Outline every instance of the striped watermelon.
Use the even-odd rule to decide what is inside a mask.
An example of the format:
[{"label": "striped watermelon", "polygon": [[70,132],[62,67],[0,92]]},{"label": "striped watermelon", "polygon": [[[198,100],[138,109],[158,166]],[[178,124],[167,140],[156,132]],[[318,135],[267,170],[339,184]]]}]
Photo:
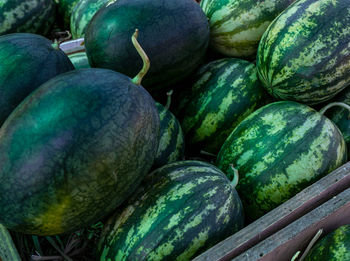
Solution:
[{"label": "striped watermelon", "polygon": [[68,55],[68,57],[72,63],[75,68],[75,69],[90,68],[91,68],[89,64],[87,56],[85,52],[77,52],[79,53],[75,53]]},{"label": "striped watermelon", "polygon": [[275,17],[291,4],[295,0],[267,0],[263,1],[249,0],[202,0],[200,4],[203,10],[209,19],[210,27],[210,45],[214,50],[227,56],[240,57],[254,57],[257,51],[259,42],[266,29]]},{"label": "striped watermelon", "polygon": [[1,224],[0,225],[0,260],[3,261],[21,261],[21,259],[13,242],[10,234],[6,228]]},{"label": "striped watermelon", "polygon": [[231,132],[238,124],[241,121],[256,109],[264,104],[265,91],[258,80],[255,65],[249,62],[243,60],[232,58],[227,58],[211,62],[200,69],[195,77],[196,81],[183,100],[185,109],[182,116],[183,118],[181,122],[186,138],[186,143],[192,149],[203,150],[212,153],[217,153],[224,142]]},{"label": "striped watermelon", "polygon": [[310,104],[316,104],[330,99],[350,84],[350,4],[349,0],[300,0],[290,6],[274,20],[262,37],[257,56],[257,65],[259,77],[270,94],[280,99],[297,101]]},{"label": "striped watermelon", "polygon": [[88,24],[94,15],[101,7],[109,2],[109,0],[80,0],[75,6],[72,12],[70,19],[70,27],[73,39],[75,39],[84,37],[86,28]]},{"label": "striped watermelon", "polygon": [[35,33],[44,35],[48,34],[55,19],[55,4],[53,0],[2,0],[0,3],[0,35],[18,32]]},{"label": "striped watermelon", "polygon": [[240,123],[230,135],[222,147],[217,159],[217,166],[227,174],[231,163],[239,171],[240,179],[237,188],[248,218],[255,219],[271,210],[320,178],[346,162],[346,146],[343,138],[337,127],[326,117],[309,107],[292,101],[283,101],[269,104],[257,110]]},{"label": "striped watermelon", "polygon": [[243,227],[243,211],[239,197],[235,189],[223,173],[214,166],[204,162],[196,161],[180,161],[162,167],[156,170],[147,177],[145,181],[144,193],[108,222],[100,243],[101,260],[187,260],[229,236]]},{"label": "striped watermelon", "polygon": [[313,246],[311,250],[306,257],[304,261],[345,261],[350,260],[350,225],[342,225],[324,237]]},{"label": "striped watermelon", "polygon": [[160,121],[160,133],[159,144],[156,156],[153,165],[154,169],[170,163],[184,159],[184,153],[185,147],[184,136],[180,124],[174,115],[165,107],[159,103],[155,103],[158,110]]}]

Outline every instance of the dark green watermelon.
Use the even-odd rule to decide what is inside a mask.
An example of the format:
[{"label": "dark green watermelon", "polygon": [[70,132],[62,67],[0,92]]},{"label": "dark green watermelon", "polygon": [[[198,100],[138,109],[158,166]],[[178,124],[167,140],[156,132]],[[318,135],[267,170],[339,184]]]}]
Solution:
[{"label": "dark green watermelon", "polygon": [[305,258],[304,261],[346,261],[350,260],[350,225],[342,225],[330,233],[325,236],[314,245],[311,250]]},{"label": "dark green watermelon", "polygon": [[232,58],[226,58],[211,62],[201,68],[194,77],[195,82],[180,101],[180,107],[184,107],[181,117],[181,125],[185,134],[187,147],[193,151],[198,151],[203,150],[212,153],[218,153],[223,143],[232,131],[242,120],[259,107],[265,104],[265,100],[266,94],[257,77],[256,68],[254,64],[243,60]]},{"label": "dark green watermelon", "polygon": [[90,67],[87,56],[85,52],[77,52],[79,53],[75,53],[68,55],[68,57],[72,63],[75,68],[75,69],[90,68]]},{"label": "dark green watermelon", "polygon": [[70,28],[73,39],[82,38],[85,34],[86,28],[88,24],[94,15],[102,6],[106,5],[109,1],[110,0],[80,0],[75,6],[71,14],[70,23]]},{"label": "dark green watermelon", "polygon": [[64,29],[65,28],[68,29],[70,28],[70,21],[72,12],[77,4],[81,0],[55,0],[55,1],[58,5],[58,12],[60,20],[62,20]]},{"label": "dark green watermelon", "polygon": [[185,144],[184,137],[180,124],[174,115],[165,107],[159,103],[156,103],[160,119],[160,131],[159,144],[156,156],[154,162],[153,167],[157,168],[170,163],[184,159]]},{"label": "dark green watermelon", "polygon": [[163,1],[153,0],[120,0],[110,2],[96,13],[87,28],[85,36],[85,43],[87,56],[92,67],[107,68],[120,72],[133,78],[142,66],[142,61],[129,40],[135,30],[139,28],[139,41],[149,58],[152,66],[143,81],[143,86],[157,88],[163,87],[179,81],[192,73],[200,64],[205,55],[209,39],[209,28],[207,19],[200,7],[195,1],[191,0]]},{"label": "dark green watermelon", "polygon": [[54,0],[1,0],[0,5],[0,35],[12,33],[35,33],[44,35],[48,34],[55,20],[56,8]]},{"label": "dark green watermelon", "polygon": [[159,117],[154,101],[145,89],[133,83],[130,78],[114,71],[103,69],[80,69],[60,75],[46,82],[23,101],[9,117],[0,130],[0,213],[0,222],[10,229],[24,233],[43,235],[49,235],[72,232],[82,227],[98,221],[118,206],[134,191],[151,167],[158,147]]},{"label": "dark green watermelon", "polygon": [[296,101],[309,104],[317,104],[330,99],[350,84],[350,51],[349,47],[350,37],[350,5],[348,0],[299,0],[290,6],[273,21],[264,34],[260,42],[257,57],[257,65],[259,78],[269,93],[279,99]]},{"label": "dark green watermelon", "polygon": [[17,34],[11,34],[0,36],[0,127],[8,116],[22,100],[43,83],[57,75],[75,69],[67,56],[64,52],[52,45],[51,41],[39,35],[19,33]]},{"label": "dark green watermelon", "polygon": [[238,170],[240,178],[237,188],[242,200],[246,215],[251,220],[256,219],[279,205],[303,189],[343,164],[347,161],[346,145],[338,128],[327,118],[320,113],[305,105],[290,101],[283,101],[269,104],[259,109],[246,118],[237,126],[226,140],[219,153],[216,164],[220,169],[229,174],[231,164]]},{"label": "dark green watermelon", "polygon": [[243,211],[240,199],[235,189],[223,173],[213,165],[198,161],[179,161],[159,168],[146,177],[141,194],[136,193],[137,197],[108,221],[99,245],[101,260],[188,260],[234,233],[243,227]]}]

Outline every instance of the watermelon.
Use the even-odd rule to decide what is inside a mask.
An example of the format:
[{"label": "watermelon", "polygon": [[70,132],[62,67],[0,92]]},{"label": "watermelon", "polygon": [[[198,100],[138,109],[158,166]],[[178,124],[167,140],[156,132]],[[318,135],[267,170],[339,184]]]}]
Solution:
[{"label": "watermelon", "polygon": [[194,0],[165,1],[151,0],[119,0],[110,2],[96,13],[87,28],[85,36],[85,43],[87,56],[91,67],[108,68],[132,77],[140,70],[142,63],[137,53],[130,42],[130,38],[135,28],[139,29],[139,41],[149,58],[151,63],[150,71],[143,80],[143,86],[154,89],[159,89],[179,81],[192,73],[200,64],[205,55],[209,39],[209,28],[207,19],[200,7]]},{"label": "watermelon", "polygon": [[330,233],[325,236],[313,246],[311,250],[305,258],[304,261],[319,261],[323,260],[332,261],[343,261],[350,260],[350,225],[342,225]]},{"label": "watermelon", "polygon": [[102,6],[106,5],[109,1],[110,0],[80,0],[75,6],[73,10],[72,11],[70,19],[70,28],[73,39],[76,39],[84,37],[86,29],[87,26],[90,21],[94,15]]},{"label": "watermelon", "polygon": [[272,95],[279,99],[296,101],[309,104],[317,104],[330,99],[350,84],[350,49],[349,45],[350,39],[350,6],[348,0],[300,0],[291,5],[272,22],[261,39],[257,56],[258,75],[264,86]]},{"label": "watermelon", "polygon": [[71,232],[100,220],[124,201],[138,186],[151,167],[158,148],[159,117],[154,101],[147,91],[125,75],[110,70],[89,68],[71,71],[53,78],[42,85],[23,101],[7,119],[0,130],[0,192],[0,222],[10,229],[18,232],[39,235],[51,235]]},{"label": "watermelon", "polygon": [[223,145],[218,155],[216,164],[224,173],[229,173],[231,164],[238,170],[240,179],[236,189],[241,197],[246,214],[249,220],[254,220],[276,207],[303,189],[343,164],[347,161],[347,154],[345,142],[338,128],[325,116],[306,105],[290,101],[282,101],[266,105],[253,113],[241,122],[232,132]]},{"label": "watermelon", "polygon": [[80,0],[55,0],[55,1],[58,5],[58,13],[63,23],[63,27],[66,28],[70,28],[70,21],[72,12],[74,8]]},{"label": "watermelon", "polygon": [[184,136],[180,124],[174,115],[169,110],[168,106],[164,107],[164,106],[157,102],[156,101],[156,106],[158,110],[160,121],[160,127],[159,144],[156,156],[153,164],[153,168],[157,168],[170,163],[184,159],[185,144],[184,140]]},{"label": "watermelon", "polygon": [[256,56],[259,42],[263,34],[274,18],[291,4],[295,0],[267,0],[263,1],[249,0],[201,0],[200,5],[207,16],[209,20],[210,28],[210,45],[212,49],[227,56],[252,58]]},{"label": "watermelon", "polygon": [[79,53],[75,53],[68,55],[68,57],[72,63],[75,68],[75,69],[90,68],[90,67],[87,56],[85,52],[77,52]]},{"label": "watermelon", "polygon": [[247,116],[265,103],[265,91],[258,80],[255,65],[247,61],[233,58],[226,58],[211,62],[205,66],[201,67],[194,77],[195,81],[191,89],[189,89],[180,102],[180,106],[185,108],[181,114],[182,118],[181,122],[186,138],[186,143],[191,150],[196,151],[203,150],[214,154],[218,153],[223,143],[235,127]]},{"label": "watermelon", "polygon": [[39,35],[22,33],[18,33],[0,36],[0,126],[1,126],[10,113],[14,110],[19,103],[33,91],[46,81],[60,74],[74,69],[74,67],[65,53],[50,41],[44,37]]},{"label": "watermelon", "polygon": [[0,35],[12,33],[33,33],[45,35],[48,34],[55,20],[55,4],[53,0],[2,0],[0,3]]},{"label": "watermelon", "polygon": [[137,197],[133,200],[109,220],[103,232],[99,246],[101,256],[100,260],[188,260],[234,233],[243,227],[243,211],[239,196],[230,182],[222,172],[214,166],[208,163],[197,161],[178,161],[164,166],[154,171],[145,179],[141,194],[136,193]]},{"label": "watermelon", "polygon": [[0,225],[0,260],[3,261],[21,261],[21,259],[15,246],[13,242],[10,234],[8,230],[1,223]]}]

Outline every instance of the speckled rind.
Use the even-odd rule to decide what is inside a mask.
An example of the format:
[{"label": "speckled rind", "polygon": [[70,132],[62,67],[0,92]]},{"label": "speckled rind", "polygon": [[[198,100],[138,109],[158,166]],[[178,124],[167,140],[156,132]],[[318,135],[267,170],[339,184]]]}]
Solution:
[{"label": "speckled rind", "polygon": [[246,57],[250,58],[255,56],[257,52],[259,42],[268,25],[273,21],[275,17],[291,4],[295,0],[267,0],[263,1],[249,0],[202,0],[200,4],[204,12],[208,16],[210,27],[210,45],[214,50],[227,56],[236,57]]},{"label": "speckled rind", "polygon": [[149,0],[120,0],[109,2],[107,6],[101,8],[94,16],[87,28],[85,36],[85,46],[91,67],[107,68],[120,72],[133,78],[142,67],[142,61],[130,40],[135,30],[139,29],[138,41],[148,56],[151,64],[150,69],[143,81],[143,86],[156,88],[165,87],[178,81],[191,74],[202,61],[206,52],[209,40],[209,27],[207,18],[196,1],[190,0],[167,1]]},{"label": "speckled rind", "polygon": [[270,94],[281,100],[291,100],[309,104],[321,103],[332,98],[343,89],[350,84],[350,49],[349,45],[350,39],[350,5],[348,0],[300,0],[291,5],[272,22],[264,34],[260,42],[257,57],[258,76]]},{"label": "speckled rind", "polygon": [[156,170],[145,179],[144,191],[136,200],[125,207],[123,212],[110,222],[109,230],[103,232],[106,236],[102,238],[101,260],[188,260],[239,230],[243,225],[243,209],[238,194],[229,181],[221,171],[208,163],[197,161],[179,161],[165,166]]},{"label": "speckled rind", "polygon": [[226,58],[211,62],[205,66],[201,67],[194,77],[195,81],[193,85],[181,99],[179,107],[184,107],[180,122],[185,134],[187,147],[194,151],[204,150],[204,151],[217,154],[225,140],[236,126],[246,117],[255,110],[265,104],[266,92],[258,80],[255,65],[247,61],[233,58]]},{"label": "speckled rind", "polygon": [[305,258],[305,261],[345,261],[350,260],[350,225],[344,225],[339,227],[330,233],[326,235],[316,243],[308,254]]},{"label": "speckled rind", "polygon": [[158,110],[160,119],[160,133],[159,144],[156,157],[154,161],[153,168],[157,168],[170,163],[184,159],[185,145],[184,136],[180,124],[174,115],[160,103],[155,103]]},{"label": "speckled rind", "polygon": [[0,3],[0,35],[23,32],[24,33],[35,33],[44,35],[48,34],[55,20],[56,8],[54,0],[2,0]]},{"label": "speckled rind", "polygon": [[327,118],[308,106],[289,101],[282,101],[269,104],[259,109],[250,115],[237,126],[226,140],[219,153],[216,164],[222,171],[229,174],[231,164],[238,170],[240,179],[237,188],[242,200],[246,215],[249,219],[256,219],[279,205],[306,187],[346,162],[347,155],[345,142],[338,128]]},{"label": "speckled rind", "polygon": [[82,38],[85,34],[86,28],[88,24],[96,12],[103,6],[107,4],[110,0],[80,0],[75,6],[72,12],[70,19],[70,28],[73,39]]},{"label": "speckled rind", "polygon": [[159,117],[154,101],[145,89],[132,83],[130,78],[111,70],[99,69],[80,69],[57,76],[44,84],[22,102],[9,117],[0,130],[0,210],[0,222],[10,229],[24,233],[43,235],[51,235],[75,231],[81,227],[98,221],[119,205],[134,191],[151,167],[158,147]]},{"label": "speckled rind", "polygon": [[17,33],[0,36],[0,124],[1,126],[10,113],[14,110],[19,103],[33,91],[46,81],[60,74],[75,69],[65,53],[52,47],[52,42],[45,38],[39,35],[22,33]]}]

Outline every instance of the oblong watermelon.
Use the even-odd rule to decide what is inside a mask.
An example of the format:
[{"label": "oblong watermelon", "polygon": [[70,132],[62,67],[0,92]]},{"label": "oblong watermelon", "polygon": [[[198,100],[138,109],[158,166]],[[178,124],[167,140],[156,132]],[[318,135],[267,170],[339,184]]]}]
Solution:
[{"label": "oblong watermelon", "polygon": [[35,33],[44,35],[48,34],[55,20],[56,8],[54,0],[2,0],[0,3],[0,35],[12,33]]},{"label": "oblong watermelon", "polygon": [[342,225],[330,233],[325,236],[314,245],[311,250],[305,258],[304,261],[319,261],[323,260],[328,261],[343,261],[350,260],[350,225]]},{"label": "oblong watermelon", "polygon": [[269,104],[257,110],[240,123],[229,136],[222,147],[217,158],[216,165],[228,175],[232,164],[238,171],[240,178],[237,188],[242,200],[246,215],[250,219],[256,219],[274,208],[317,180],[343,164],[347,161],[347,155],[345,142],[338,128],[326,117],[309,107],[292,101],[283,101]]},{"label": "oblong watermelon", "polygon": [[212,153],[218,153],[223,143],[232,131],[242,120],[259,107],[265,104],[265,91],[258,80],[255,64],[243,60],[232,58],[226,58],[211,62],[200,68],[194,77],[195,81],[191,89],[189,89],[180,102],[180,106],[185,108],[181,115],[182,118],[181,123],[185,134],[187,147],[194,151],[203,150]]},{"label": "oblong watermelon", "polygon": [[150,69],[143,81],[143,86],[158,88],[164,87],[179,81],[189,75],[199,66],[205,55],[209,40],[209,27],[207,18],[196,1],[190,0],[164,1],[152,0],[119,0],[110,2],[96,13],[87,28],[85,36],[85,43],[87,56],[91,67],[108,68],[132,77],[136,75],[142,66],[142,61],[132,44],[130,38],[137,27],[139,31],[139,42],[149,58],[151,65]]},{"label": "oblong watermelon", "polygon": [[79,69],[60,75],[43,84],[20,104],[5,122],[0,130],[0,163],[0,222],[10,229],[18,232],[41,235],[51,235],[75,231],[79,228],[98,221],[119,205],[134,191],[151,167],[158,147],[159,116],[154,101],[145,89],[133,83],[130,78],[114,71],[103,69]]},{"label": "oblong watermelon", "polygon": [[124,208],[108,221],[99,246],[101,256],[100,260],[188,260],[242,228],[243,224],[243,209],[238,194],[224,174],[213,165],[198,161],[180,161],[162,167],[151,173],[144,181],[143,192]]},{"label": "oblong watermelon", "polygon": [[333,97],[343,89],[350,84],[350,50],[349,46],[350,38],[350,5],[348,0],[300,0],[291,5],[277,17],[265,32],[260,42],[257,58],[258,75],[264,86],[272,95],[279,99],[297,101],[309,104],[315,104],[323,102]]},{"label": "oblong watermelon", "polygon": [[73,39],[82,38],[85,34],[86,28],[88,24],[94,15],[102,6],[106,5],[109,1],[110,0],[80,0],[75,6],[73,10],[72,11],[70,19],[70,28]]},{"label": "oblong watermelon", "polygon": [[296,0],[267,0],[263,1],[249,0],[201,0],[200,5],[207,16],[209,20],[210,28],[210,45],[214,50],[227,56],[238,57],[246,57],[248,58],[255,57],[261,37],[274,18]]},{"label": "oblong watermelon", "polygon": [[0,126],[21,101],[42,84],[57,75],[74,69],[74,67],[65,53],[59,49],[54,47],[51,41],[42,36],[33,34],[18,33],[0,36]]}]

